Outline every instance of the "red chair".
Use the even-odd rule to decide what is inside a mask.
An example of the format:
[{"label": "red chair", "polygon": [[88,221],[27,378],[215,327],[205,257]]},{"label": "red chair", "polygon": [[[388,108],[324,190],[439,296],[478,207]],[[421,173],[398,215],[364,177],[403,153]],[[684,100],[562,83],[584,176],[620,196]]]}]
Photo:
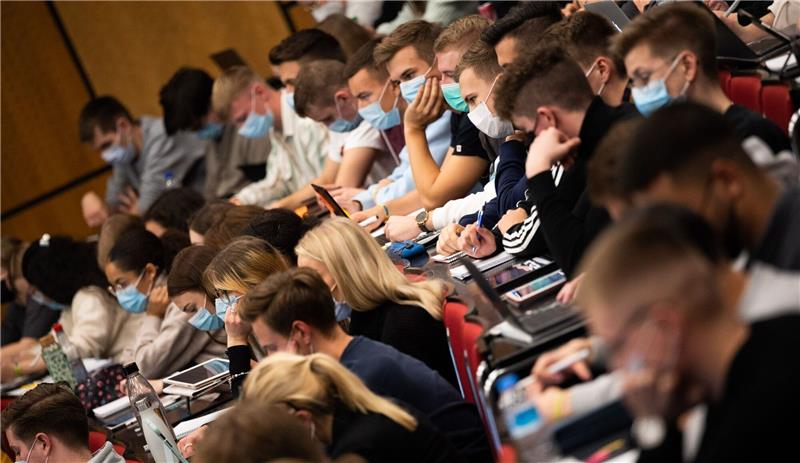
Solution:
[{"label": "red chair", "polygon": [[[107,440],[107,436],[103,433],[98,431],[90,431],[89,434],[89,443],[88,441],[89,450],[93,453],[102,448]],[[124,445],[117,443],[112,443],[114,449],[120,456],[124,456],[126,449]]]},{"label": "red chair", "polygon": [[720,70],[719,73],[720,86],[726,94],[730,99],[730,93],[729,88],[730,84],[731,76],[730,72],[725,70]]},{"label": "red chair", "polygon": [[784,132],[788,134],[789,122],[793,113],[793,107],[788,85],[784,83],[771,84],[763,85],[761,91],[761,105],[764,116],[776,123]]},{"label": "red chair", "polygon": [[467,306],[461,302],[452,300],[447,300],[444,305],[443,310],[443,319],[449,343],[450,352],[457,375],[460,391],[465,400],[471,403],[475,402],[471,389],[468,385],[469,375],[466,368],[464,352],[465,352],[464,335],[465,316],[468,311]]},{"label": "red chair", "polygon": [[755,112],[762,113],[761,89],[762,87],[761,78],[757,76],[735,76],[730,79],[729,90],[730,98],[736,103],[742,105]]}]

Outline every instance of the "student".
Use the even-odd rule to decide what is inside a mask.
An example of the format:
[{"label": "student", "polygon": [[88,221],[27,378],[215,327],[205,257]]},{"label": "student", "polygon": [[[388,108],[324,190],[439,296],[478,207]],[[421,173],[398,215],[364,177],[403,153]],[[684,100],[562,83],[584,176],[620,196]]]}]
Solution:
[{"label": "student", "polygon": [[295,82],[301,66],[305,63],[321,59],[332,59],[342,62],[346,62],[346,56],[336,38],[328,33],[316,28],[312,28],[299,31],[282,40],[279,44],[272,48],[269,53],[269,61],[276,73],[280,78],[287,91],[282,95],[290,108],[294,109],[293,93],[295,89]]},{"label": "student", "polygon": [[[234,66],[226,70],[215,82],[212,94],[212,107],[221,119],[237,127],[240,136],[257,139],[268,137],[269,143],[269,166],[263,179],[245,187],[233,196],[232,203],[267,206],[305,186],[308,182],[321,176],[329,180],[323,183],[332,183],[335,174],[326,173],[327,165],[323,167],[325,152],[329,144],[328,132],[314,121],[299,117],[287,103],[282,92],[270,87],[255,71],[243,66]],[[289,207],[298,207],[301,201],[294,201]]]},{"label": "student", "polygon": [[[468,461],[485,462],[491,459],[488,443],[475,408],[463,401],[458,392],[439,375],[421,362],[386,345],[361,336],[351,337],[344,332],[333,317],[334,305],[324,280],[314,270],[300,268],[273,275],[253,289],[244,299],[239,309],[243,317],[253,323],[253,330],[261,345],[270,353],[281,351],[309,355],[316,352],[326,355],[339,362],[363,381],[372,392],[410,405],[428,418],[450,441]],[[258,382],[256,378],[247,382]]]},{"label": "student", "polygon": [[548,1],[538,1],[536,2],[525,2],[514,7],[503,17],[494,22],[482,35],[481,39],[490,46],[494,47],[498,60],[499,65],[504,68],[510,65],[516,58],[521,47],[532,44],[518,41],[517,34],[522,31],[521,26],[526,23],[532,27],[543,31],[563,18],[558,2]]},{"label": "student", "polygon": [[653,9],[638,17],[625,28],[624,32],[614,39],[614,53],[624,58],[626,68],[632,84],[632,95],[637,108],[643,115],[648,116],[658,109],[680,98],[707,106],[723,114],[736,131],[741,141],[755,135],[765,142],[774,153],[790,149],[789,140],[785,133],[771,121],[741,105],[733,104],[721,88],[718,76],[716,55],[717,45],[711,13],[695,4],[673,4]]},{"label": "student", "polygon": [[[403,133],[402,120],[407,104],[391,81],[385,67],[377,65],[374,58],[374,51],[381,40],[375,40],[362,47],[348,62],[344,70],[351,93],[356,97],[360,115],[375,128],[383,132],[388,147],[394,150],[398,164],[387,177],[363,189],[338,189],[331,192],[335,199],[350,211],[363,211],[353,215],[354,220],[362,220],[370,215],[381,214],[385,212],[378,204],[384,205],[396,214],[406,211],[410,212],[419,207],[419,197],[414,191],[415,185]],[[450,141],[450,137],[446,119],[428,126],[426,130],[426,138],[435,159],[439,162],[444,158]]]},{"label": "student", "polygon": [[[391,79],[399,83],[402,95],[409,105],[404,114],[404,131],[415,182],[423,207],[428,210],[441,206],[449,200],[462,197],[469,193],[487,170],[491,160],[481,144],[478,131],[463,111],[467,109],[460,96],[457,85],[453,86],[452,73],[462,54],[479,36],[488,23],[480,17],[471,16],[457,21],[440,33],[431,24],[419,21],[407,23],[399,27],[376,47],[375,56],[377,65],[385,65]],[[425,135],[427,125],[448,116],[447,108],[457,110],[449,112],[451,139],[450,147],[440,168],[431,154]],[[440,83],[445,83],[449,102],[445,103]],[[450,74],[443,74],[442,69]]]},{"label": "student", "polygon": [[190,242],[193,244],[203,244],[204,240],[204,236],[219,218],[229,209],[236,207],[235,205],[227,201],[221,200],[213,200],[208,202],[194,214],[189,218],[189,230]]},{"label": "student", "polygon": [[265,240],[279,251],[287,260],[290,265],[296,266],[297,258],[295,247],[307,232],[319,224],[315,217],[307,216],[302,218],[290,210],[284,209],[269,209],[256,217],[245,227],[243,234]]},{"label": "student", "polygon": [[[82,358],[111,358],[120,363],[130,361],[132,354],[130,350],[142,321],[141,316],[121,311],[113,297],[104,289],[107,284],[105,277],[96,264],[96,252],[93,244],[73,241],[70,237],[44,235],[40,240],[31,243],[22,259],[22,273],[31,286],[31,297],[49,308],[60,312],[59,322],[67,336]],[[45,364],[40,360],[34,363],[14,365],[13,372],[16,376],[44,370]]]},{"label": "student", "polygon": [[326,126],[329,131],[330,146],[328,154],[329,160],[339,166],[333,184],[343,187],[362,187],[366,180],[370,183],[379,181],[391,172],[394,162],[379,132],[358,114],[354,96],[350,93],[343,72],[345,65],[340,61],[325,59],[310,62],[303,65],[296,80],[295,103],[295,110],[299,116],[309,118]]},{"label": "student", "polygon": [[251,221],[260,216],[266,211],[256,206],[236,206],[225,210],[216,217],[212,225],[205,233],[203,239],[203,244],[215,250],[221,250],[235,238],[244,234],[247,227]]},{"label": "student", "polygon": [[682,435],[677,425],[678,415],[699,403],[708,404],[703,433],[694,461],[778,461],[793,453],[796,427],[791,424],[800,405],[796,392],[800,386],[800,370],[786,367],[785,360],[799,353],[795,336],[800,328],[800,315],[786,315],[750,324],[741,322],[735,309],[737,297],[716,280],[717,271],[703,255],[683,239],[671,235],[660,222],[656,227],[637,220],[626,220],[616,225],[594,243],[580,266],[586,275],[578,296],[593,332],[603,338],[610,354],[610,364],[623,371],[626,387],[625,402],[635,419],[632,432],[642,450],[639,461],[677,461],[683,459]]},{"label": "student", "polygon": [[43,383],[30,390],[7,406],[2,413],[2,426],[16,461],[35,462],[48,462],[124,463],[125,459],[118,454],[110,442],[106,441],[101,448],[93,454],[88,448],[89,438],[89,427],[85,409],[78,398],[64,386],[59,384]]},{"label": "student", "polygon": [[[751,261],[770,265],[779,269],[794,271],[800,270],[800,251],[796,238],[800,233],[800,223],[797,212],[800,207],[800,191],[796,187],[782,191],[779,184],[758,168],[743,150],[728,119],[707,106],[690,103],[678,103],[658,111],[645,121],[620,160],[619,177],[621,191],[636,204],[657,201],[667,201],[682,204],[704,215],[722,237],[729,256],[736,256],[743,250],[747,251]],[[647,158],[636,155],[647,151]]]},{"label": "student", "polygon": [[298,266],[315,269],[326,281],[335,300],[343,302],[351,309],[349,331],[350,335],[363,336],[384,343],[421,361],[455,386],[459,384],[454,371],[442,318],[442,308],[447,291],[442,281],[434,280],[412,283],[396,269],[385,252],[369,234],[351,220],[344,218],[331,218],[306,234],[297,246]]},{"label": "student", "polygon": [[153,204],[143,217],[146,229],[160,237],[170,228],[181,232],[188,233],[189,229],[188,219],[203,206],[205,201],[200,194],[188,188],[183,187],[165,191]]},{"label": "student", "polygon": [[[609,107],[599,97],[594,96],[581,68],[560,49],[551,47],[538,50],[516,62],[506,70],[498,84],[497,95],[495,104],[500,116],[513,120],[516,126],[536,136],[528,151],[526,170],[529,192],[533,202],[528,218],[503,236],[504,249],[512,254],[537,255],[547,251],[567,275],[571,276],[584,250],[594,237],[610,220],[605,209],[592,206],[586,193],[585,167],[598,143],[615,123],[637,114],[629,106]],[[459,240],[460,249],[471,252],[474,245],[478,256],[490,255],[496,248],[494,234],[470,224]],[[555,165],[557,161],[567,162],[568,168]]]},{"label": "student", "polygon": [[235,125],[223,123],[211,107],[211,98],[214,79],[201,69],[191,68],[180,68],[160,90],[159,100],[164,112],[164,123],[168,136],[180,131],[196,132],[198,137],[206,141],[205,154],[205,181],[202,194],[206,199],[227,198],[240,190],[253,180],[247,176],[247,170],[261,166],[263,170],[269,151],[269,140],[265,138],[248,138],[238,135]]},{"label": "student", "polygon": [[226,338],[224,330],[224,320],[216,315],[216,310],[214,302],[215,297],[208,294],[203,281],[203,275],[206,269],[215,256],[215,252],[207,246],[198,245],[188,247],[179,252],[173,261],[172,270],[168,275],[167,284],[168,295],[172,302],[184,313],[189,315],[188,323],[197,330],[207,332],[210,345],[214,345],[220,356],[226,345]]},{"label": "student", "polygon": [[223,346],[214,342],[204,333],[194,329],[188,322],[190,316],[169,300],[166,283],[174,254],[170,255],[161,240],[151,233],[142,229],[135,229],[122,234],[110,253],[105,272],[111,289],[125,312],[145,314],[133,347],[135,360],[144,376],[149,379],[160,378],[196,363],[220,356],[224,350]]},{"label": "student", "polygon": [[[480,132],[481,143],[489,154],[499,151],[497,145],[514,131],[511,123],[496,116],[494,105],[495,85],[502,70],[498,64],[494,49],[480,41],[469,48],[461,58],[453,76],[459,84],[461,95],[470,110],[468,117]],[[421,232],[440,230],[446,235],[449,230],[466,216],[484,208],[484,210],[495,209],[497,204],[495,183],[508,181],[499,176],[501,159],[492,154],[493,160],[488,181],[482,190],[459,199],[450,200],[442,206],[431,211],[414,215],[391,217],[383,233],[394,242],[414,238]],[[527,187],[521,173],[517,179],[521,196]],[[485,216],[484,220],[489,221]]]},{"label": "student", "polygon": [[585,11],[580,11],[551,26],[542,37],[542,41],[549,41],[563,48],[578,64],[584,72],[593,92],[602,98],[607,105],[613,107],[618,106],[624,102],[628,80],[624,60],[610,51],[611,39],[619,33],[606,18],[597,14]]},{"label": "student", "polygon": [[88,227],[92,228],[101,227],[109,217],[109,207],[102,198],[93,191],[85,193],[81,200],[81,209],[83,218]]},{"label": "student", "polygon": [[[199,441],[197,448],[193,455],[192,461],[202,463],[233,462],[242,463],[259,463],[281,461],[300,461],[310,463],[321,463],[326,460],[318,443],[313,440],[303,422],[284,407],[267,405],[257,400],[241,401],[209,425],[210,432]],[[189,443],[187,451],[195,444]]]},{"label": "student", "polygon": [[244,393],[245,399],[269,405],[280,405],[286,407],[310,429],[312,436],[327,447],[329,455],[334,458],[351,452],[369,461],[394,462],[413,461],[426,462],[465,461],[448,440],[429,422],[420,416],[415,416],[393,402],[370,391],[359,378],[330,357],[322,354],[314,354],[304,357],[280,352],[260,362],[246,383]]},{"label": "student", "polygon": [[215,256],[204,272],[204,285],[208,293],[216,296],[214,302],[217,316],[224,319],[227,336],[227,356],[230,360],[231,387],[233,394],[237,396],[242,383],[250,369],[251,359],[256,359],[255,351],[251,348],[249,339],[252,329],[249,323],[243,320],[238,309],[241,298],[255,286],[272,274],[289,269],[285,258],[273,247],[265,241],[252,237],[240,237],[231,242]]},{"label": "student", "polygon": [[203,157],[204,143],[195,134],[181,133],[168,137],[162,119],[144,116],[135,121],[127,108],[114,97],[102,96],[92,100],[82,108],[79,119],[80,141],[91,145],[112,168],[112,174],[107,184],[105,201],[113,211],[120,211],[137,215],[145,213],[166,187],[167,180],[171,179],[180,184],[192,185],[192,174]]}]

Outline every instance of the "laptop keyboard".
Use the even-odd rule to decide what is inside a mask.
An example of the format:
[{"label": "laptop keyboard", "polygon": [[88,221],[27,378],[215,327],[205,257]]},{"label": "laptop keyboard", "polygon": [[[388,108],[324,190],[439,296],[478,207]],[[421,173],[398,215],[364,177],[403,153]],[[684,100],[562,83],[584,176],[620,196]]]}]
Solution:
[{"label": "laptop keyboard", "polygon": [[528,333],[535,333],[543,331],[566,320],[572,319],[575,315],[570,307],[554,301],[542,307],[531,310],[526,312],[519,317],[520,322]]}]

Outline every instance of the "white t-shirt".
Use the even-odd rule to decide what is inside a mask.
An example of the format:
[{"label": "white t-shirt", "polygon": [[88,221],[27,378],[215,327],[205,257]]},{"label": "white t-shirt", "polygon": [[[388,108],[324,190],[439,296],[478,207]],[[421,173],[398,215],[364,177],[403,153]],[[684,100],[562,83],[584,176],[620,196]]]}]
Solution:
[{"label": "white t-shirt", "polygon": [[364,119],[353,131],[338,133],[340,132],[329,131],[329,145],[328,156],[333,162],[341,163],[343,153],[349,150],[357,148],[371,148],[381,152],[376,157],[370,169],[367,179],[364,183],[369,184],[374,183],[388,176],[396,166],[396,162],[386,147],[385,143],[379,131],[373,127]]},{"label": "white t-shirt", "polygon": [[776,0],[768,7],[769,11],[773,13],[774,17],[772,27],[780,30],[796,24],[799,16],[800,18],[800,3],[796,0]]}]

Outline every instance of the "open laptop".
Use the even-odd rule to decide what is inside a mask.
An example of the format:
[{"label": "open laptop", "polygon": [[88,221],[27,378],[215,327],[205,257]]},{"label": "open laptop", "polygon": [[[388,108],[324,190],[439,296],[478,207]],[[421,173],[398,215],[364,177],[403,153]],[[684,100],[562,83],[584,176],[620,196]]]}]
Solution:
[{"label": "open laptop", "polygon": [[[724,61],[756,65],[764,60],[789,50],[788,44],[786,44],[774,37],[768,36],[748,44],[743,41],[716,15],[712,14],[715,23],[717,38],[717,59]],[[780,31],[789,36],[795,35],[793,30],[794,25],[784,30]]]},{"label": "open laptop", "polygon": [[[461,258],[460,263],[466,267],[481,291],[490,302],[495,310],[506,320],[531,335],[539,334],[568,322],[580,321],[580,317],[571,307],[554,301],[548,304],[518,314],[508,306],[474,264],[467,258]],[[541,270],[551,271],[552,267],[548,266]],[[541,274],[546,275],[546,272]]]}]

